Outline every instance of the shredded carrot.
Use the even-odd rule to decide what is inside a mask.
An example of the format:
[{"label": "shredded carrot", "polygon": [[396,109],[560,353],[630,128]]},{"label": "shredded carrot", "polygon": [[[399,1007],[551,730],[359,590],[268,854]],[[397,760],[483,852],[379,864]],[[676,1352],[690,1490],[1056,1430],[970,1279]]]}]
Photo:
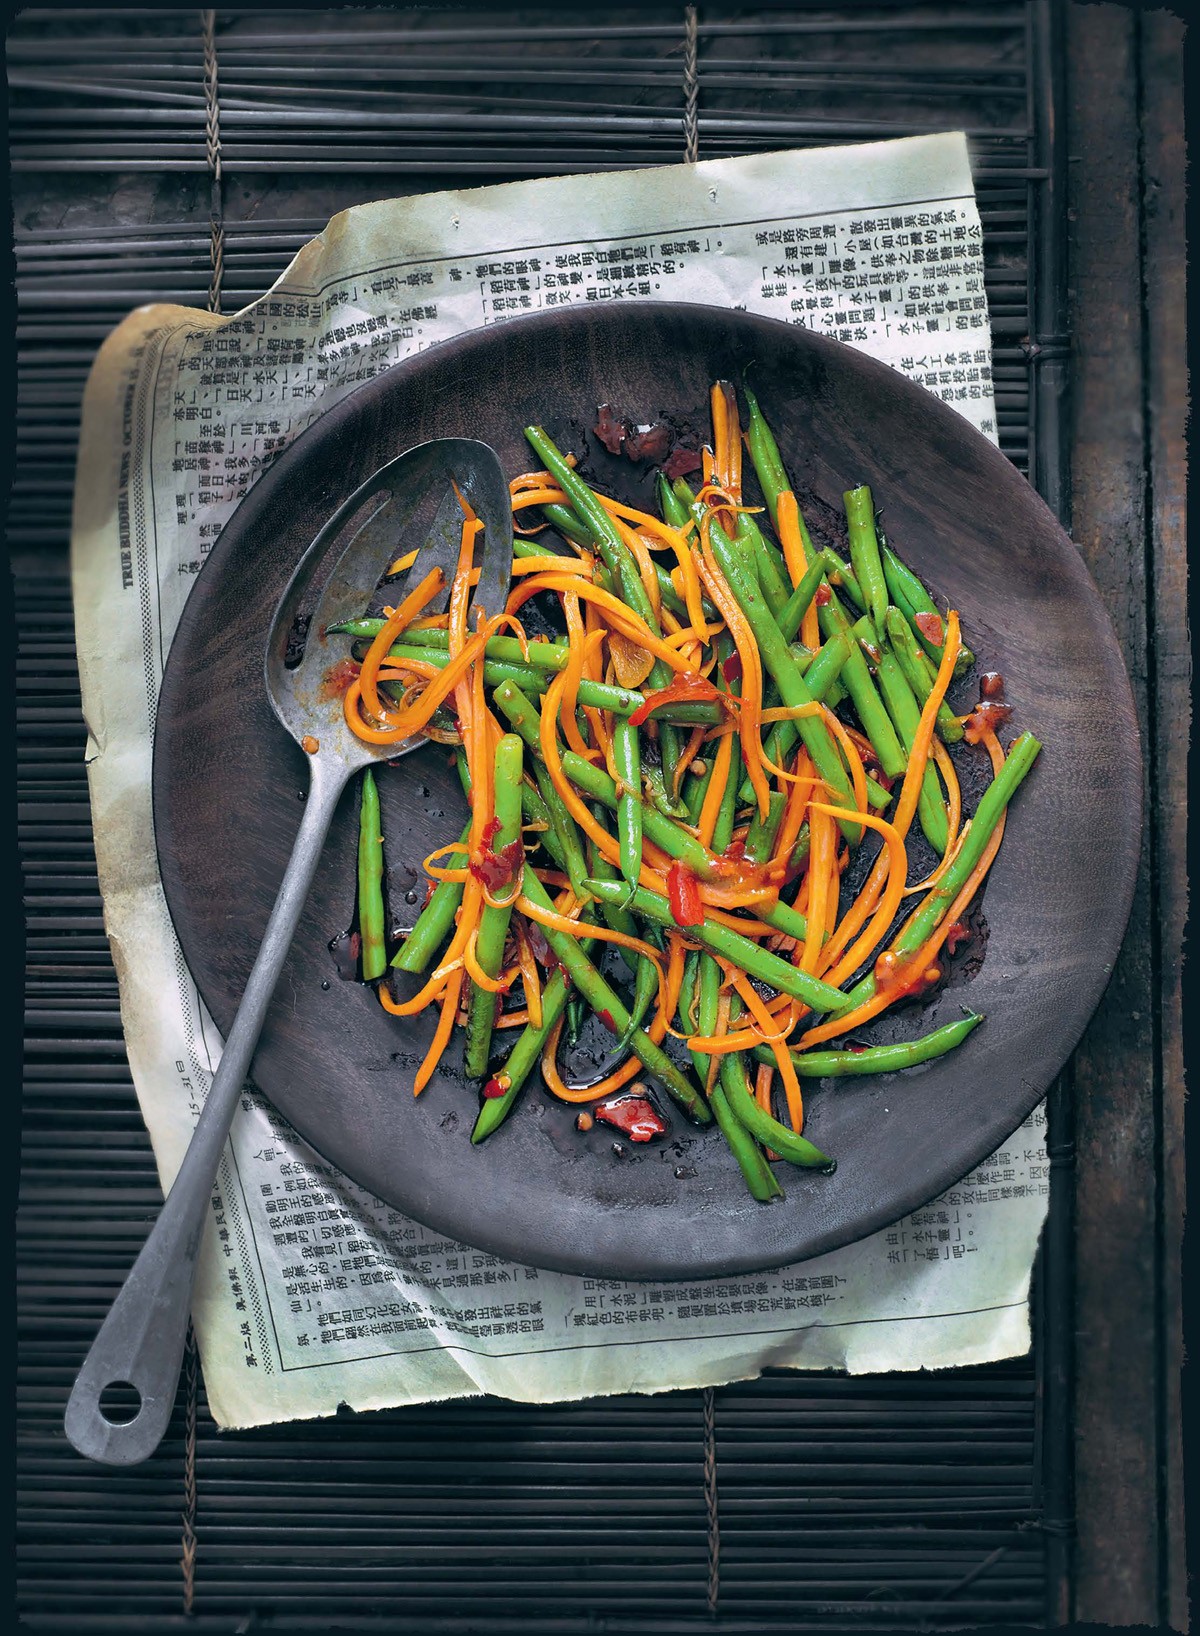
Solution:
[{"label": "shredded carrot", "polygon": [[568,746],[586,760],[592,760],[596,753],[585,741],[580,731],[576,716],[579,685],[583,678],[585,662],[584,627],[578,595],[567,591],[561,598],[566,622],[569,657],[564,673],[565,680],[562,696],[560,722]]},{"label": "shredded carrot", "polygon": [[676,671],[687,671],[691,668],[677,653],[651,631],[637,615],[616,597],[596,586],[590,585],[564,574],[548,573],[527,578],[509,597],[507,612],[514,612],[538,591],[549,590],[575,592],[582,600],[592,601],[607,612],[616,629],[656,656],[665,660]]},{"label": "shredded carrot", "polygon": [[712,553],[706,524],[701,530],[701,551],[702,577],[732,636],[741,666],[742,702],[739,718],[739,730],[744,763],[754,791],[760,817],[765,819],[769,808],[769,789],[764,771],[760,728],[763,684],[762,668],[757,645],[752,632]]},{"label": "shredded carrot", "polygon": [[826,928],[831,875],[834,863],[836,842],[836,828],[823,806],[809,801],[810,848],[808,877],[809,893],[807,916],[807,935],[804,940],[799,968],[810,975],[816,972]]},{"label": "shredded carrot", "polygon": [[607,941],[632,950],[649,958],[659,970],[661,983],[665,981],[660,952],[650,944],[641,939],[616,931],[609,927],[592,924],[582,924],[568,916],[546,911],[522,895],[517,898],[516,907],[527,918],[552,929],[580,939]]},{"label": "shredded carrot", "polygon": [[379,698],[375,683],[379,667],[399,634],[409,622],[444,586],[445,578],[441,569],[433,568],[386,619],[363,658],[357,682],[371,717],[384,727],[390,722],[389,714]]},{"label": "shredded carrot", "polygon": [[414,1079],[413,1090],[414,1097],[418,1096],[432,1077],[448,1043],[455,1021],[463,980],[463,971],[453,973],[448,981],[438,1023],[428,1051],[418,1068]]},{"label": "shredded carrot", "polygon": [[732,762],[733,735],[726,734],[718,741],[712,774],[704,796],[696,826],[698,837],[706,847],[711,845],[716,822]]}]

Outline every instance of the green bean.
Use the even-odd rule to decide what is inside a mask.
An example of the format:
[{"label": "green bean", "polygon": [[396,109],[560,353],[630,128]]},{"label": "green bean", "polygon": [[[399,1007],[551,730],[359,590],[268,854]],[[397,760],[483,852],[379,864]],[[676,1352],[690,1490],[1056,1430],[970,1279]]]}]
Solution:
[{"label": "green bean", "polygon": [[[846,1006],[846,997],[840,991],[800,970],[729,927],[715,921],[706,920],[700,925],[687,928],[691,937],[710,951],[731,961],[750,976],[768,984],[779,991],[800,999],[814,1011],[836,1013]],[[599,899],[613,901],[629,896],[629,906],[637,915],[671,929],[678,929],[667,900],[659,894],[640,887],[630,892],[613,882],[589,881],[589,887]]]},{"label": "green bean", "polygon": [[[570,644],[532,639],[527,643],[528,659],[518,638],[495,636],[488,639],[484,652],[485,660],[524,665],[553,673],[559,672],[566,668],[570,655]],[[441,653],[448,653],[449,635],[447,629],[430,627],[404,632],[400,642],[406,647],[436,650]],[[375,624],[376,620],[361,620],[354,623],[366,625]],[[436,659],[430,658],[428,662],[437,663]]]},{"label": "green bean", "polygon": [[[601,902],[599,906],[601,916],[610,929],[630,937],[638,937],[639,929],[632,915],[616,904]],[[590,877],[607,881],[619,881],[623,878],[618,870],[600,851],[593,837],[589,835],[587,839],[587,852]],[[639,958],[635,951],[619,946],[621,956],[631,972],[636,970]],[[603,823],[603,807],[594,803],[591,810],[598,823]]]},{"label": "green bean", "polygon": [[[885,706],[907,753],[911,755],[921,715],[920,707],[890,647],[876,647],[876,676]],[[918,800],[918,814],[923,832],[940,856],[944,856],[949,840],[947,815],[935,763],[930,759],[924,768]],[[857,635],[862,625],[874,633],[873,623],[865,617],[854,629]]]},{"label": "green bean", "polygon": [[[737,1162],[752,1196],[761,1202],[782,1196],[782,1188],[753,1138],[733,1115],[718,1076],[709,1091],[709,1102],[718,1125]],[[703,1037],[710,1037],[717,1028],[721,972],[716,960],[709,953],[702,953],[700,962],[696,1033]],[[702,1082],[706,1084],[712,1059],[704,1052],[694,1051],[690,1055]]]},{"label": "green bean", "polygon": [[[550,675],[545,671],[519,663],[509,663],[484,658],[484,682],[487,687],[492,688],[507,680],[513,681],[525,691],[542,692],[549,686]],[[389,650],[388,657],[399,661],[414,660],[441,670],[450,664],[450,655],[443,650],[406,644],[396,644]],[[386,692],[394,696],[400,692],[405,684],[397,682],[382,682],[381,686]]]},{"label": "green bean", "polygon": [[874,502],[868,485],[860,485],[843,493],[843,499],[848,523],[850,555],[855,577],[867,601],[869,613],[879,639],[883,638],[885,617],[889,599],[881,562],[879,544],[876,534]]},{"label": "green bean", "polygon": [[739,1120],[734,1112],[720,1077],[711,1089],[709,1101],[717,1123],[741,1171],[750,1193],[758,1202],[769,1203],[784,1196],[784,1191],[749,1129]]},{"label": "green bean", "polygon": [[[663,634],[654,613],[636,562],[615,524],[587,484],[568,464],[542,427],[525,427],[525,436],[569,499],[576,513],[593,532],[596,546],[613,578],[620,597],[657,636]],[[681,747],[678,732],[666,723],[660,723],[660,745],[665,773],[668,778],[673,774]],[[671,679],[671,673],[664,660],[656,658],[649,674],[652,688],[666,687]]]},{"label": "green bean", "polygon": [[[713,829],[712,850],[718,854],[724,853],[731,844],[738,801],[736,792],[743,765],[739,738],[734,734],[731,741],[730,762]],[[727,632],[718,641],[718,656],[716,685],[719,691],[740,695],[740,679],[725,677],[725,661],[734,653],[734,644]]]},{"label": "green bean", "polygon": [[[902,777],[907,767],[907,757],[872,679],[864,656],[852,638],[851,650],[840,672],[840,679],[850,693],[864,733],[872,744],[884,774],[890,778]],[[826,638],[851,630],[850,623],[836,596],[831,596],[829,601],[818,606],[819,623]]]},{"label": "green bean", "polygon": [[[529,663],[524,662],[520,643],[514,638],[493,637],[485,647],[485,682],[496,687],[504,680],[513,680],[523,690],[543,688],[547,683],[541,672],[557,673],[565,668],[570,652],[568,645],[531,640],[528,645]],[[625,718],[645,704],[645,695],[637,690],[616,687],[582,678],[578,690],[578,704],[610,711]],[[442,670],[449,662],[447,632],[437,629],[406,632],[404,641],[388,650],[392,657],[419,659]],[[700,724],[715,725],[722,719],[718,706],[703,702],[679,701],[652,710],[650,720],[668,719],[690,725]],[[364,620],[357,624],[383,623]]]},{"label": "green bean", "polygon": [[576,896],[586,901],[587,893],[583,883],[588,874],[579,829],[540,759],[539,714],[531,702],[512,682],[506,682],[494,691],[493,698],[507,717],[514,730],[535,753],[534,774],[542,801],[549,814],[552,831],[562,854],[564,867]]},{"label": "green bean", "polygon": [[526,825],[537,828],[537,842],[545,851],[552,862],[565,871],[565,858],[554,832],[552,816],[536,785],[527,776],[522,780],[521,793],[523,817]]},{"label": "green bean", "polygon": [[773,549],[748,512],[738,513],[735,540],[751,557],[754,571],[768,607],[777,620],[789,597],[790,587],[782,557],[777,565],[772,554]]},{"label": "green bean", "polygon": [[[716,870],[713,856],[692,833],[661,813],[651,804],[643,809],[644,836],[662,850],[685,864],[702,879],[714,878]],[[563,772],[570,782],[590,800],[602,803],[605,808],[615,813],[617,804],[616,785],[605,771],[571,751],[564,750],[561,757]],[[506,683],[494,693],[494,701],[535,751],[540,756],[536,725],[529,727],[537,721],[536,709],[512,684]],[[789,936],[802,937],[806,934],[806,921],[798,912],[783,903],[755,905],[757,917]],[[623,884],[606,896],[609,903],[621,902],[629,888]],[[620,880],[614,868],[613,879]]]},{"label": "green bean", "polygon": [[[717,562],[756,639],[762,660],[774,679],[787,706],[792,707],[812,703],[812,695],[757,586],[746,573],[733,542],[714,521],[708,535]],[[823,780],[846,806],[853,806],[850,782],[839,751],[826,723],[818,715],[799,719],[799,732]],[[861,838],[861,826],[841,819],[842,830],[853,845]]]},{"label": "green bean", "polygon": [[778,613],[777,620],[781,633],[787,642],[792,643],[800,629],[804,615],[811,603],[824,575],[824,565],[818,555],[809,565],[804,574]]},{"label": "green bean", "polygon": [[[463,892],[463,882],[442,881],[437,884],[417,920],[391,962],[392,968],[413,974],[424,972],[434,955],[451,935]],[[472,825],[469,820],[460,835],[460,845],[469,845]]]},{"label": "green bean", "polygon": [[704,951],[692,948],[686,952],[680,994],[679,1014],[682,1028],[689,1032],[696,1032],[698,1024],[697,1011],[699,970]]},{"label": "green bean", "polygon": [[791,489],[791,483],[784,468],[779,448],[754,394],[743,382],[743,391],[749,407],[750,417],[746,433],[746,444],[774,526],[778,529],[778,497],[781,492]]},{"label": "green bean", "polygon": [[687,507],[674,492],[669,481],[663,472],[659,471],[656,478],[656,487],[660,509],[663,519],[668,525],[678,530],[685,529],[690,519],[690,514]]},{"label": "green bean", "polygon": [[771,856],[787,802],[787,797],[779,791],[771,791],[769,798],[768,814],[765,819],[755,812],[745,839],[745,861],[755,864],[765,864]]},{"label": "green bean", "polygon": [[850,565],[842,560],[831,548],[824,548],[818,556],[828,574],[830,584],[845,590],[850,599],[862,614],[868,611],[866,597]]},{"label": "green bean", "polygon": [[[944,627],[945,621],[922,581],[883,541],[880,552],[886,582],[892,603],[905,615],[918,641],[935,664],[940,664],[943,652],[943,644],[932,641],[921,629],[916,616],[922,613],[933,614]],[[974,662],[974,654],[963,644],[956,659],[953,674],[957,677],[965,673]]]},{"label": "green bean", "polygon": [[[493,1133],[510,1113],[529,1074],[539,1062],[546,1044],[555,1026],[563,1015],[571,987],[565,971],[559,968],[552,973],[542,991],[542,1023],[538,1028],[528,1025],[522,1030],[497,1077],[510,1081],[501,1095],[483,1099],[471,1137],[473,1145],[480,1143]],[[582,945],[586,952],[595,946],[590,940]]]},{"label": "green bean", "polygon": [[642,954],[637,957],[634,995],[628,1021],[617,1040],[617,1048],[624,1048],[629,1046],[635,1032],[640,1029],[645,1016],[657,994],[659,985],[658,970],[648,956]]},{"label": "green bean", "polygon": [[550,812],[552,830],[562,855],[564,868],[576,897],[586,902],[587,893],[583,883],[588,876],[580,831],[549,776],[543,762],[534,761],[534,774],[543,802]]},{"label": "green bean", "polygon": [[[578,938],[546,926],[544,932],[549,945],[586,1001],[604,1022],[606,1014],[615,1036],[623,1035],[629,1021],[629,1013],[615,992],[579,947]],[[698,1123],[708,1124],[712,1116],[700,1093],[688,1078],[644,1030],[635,1030],[629,1042],[632,1051],[679,1105]],[[533,871],[528,871],[525,881],[525,896],[537,907],[549,912],[553,905]],[[626,889],[618,883],[601,883],[621,893]]]},{"label": "green bean", "polygon": [[[802,673],[812,699],[828,703],[831,690],[853,646],[852,636],[847,630],[826,641],[817,655],[806,659],[796,655],[795,645],[790,649]],[[801,735],[799,721],[784,719],[772,725],[765,743],[766,756],[777,766],[782,766]],[[739,789],[739,798],[744,805],[754,800],[753,787],[747,777]]]},{"label": "green bean", "polygon": [[[706,951],[702,951],[697,986],[697,1025],[694,1032],[703,1037],[711,1036],[716,1030],[718,1019],[721,970],[715,958]],[[693,1050],[689,1054],[702,1083],[706,1083],[712,1058],[705,1053]]]},{"label": "green bean", "polygon": [[[886,617],[887,633],[891,649],[919,703],[923,707],[932,691],[937,676],[931,661],[920,646],[903,614],[892,606]],[[946,744],[961,741],[964,733],[963,726],[943,699],[937,711],[937,730]]]},{"label": "green bean", "polygon": [[384,865],[380,808],[377,788],[372,770],[368,767],[363,770],[361,783],[359,835],[357,859],[358,897],[358,927],[360,936],[362,977],[366,982],[384,976],[387,966],[383,881]]},{"label": "green bean", "polygon": [[[976,866],[1002,814],[1039,754],[1042,745],[1031,733],[1022,733],[1011,745],[1003,765],[982,796],[969,826],[965,828],[959,848],[938,885],[932,889],[905,923],[889,950],[900,964],[917,952],[926,941]],[[854,987],[847,997],[856,1009],[876,994],[876,979],[872,968]]]},{"label": "green bean", "polygon": [[589,1008],[579,995],[573,991],[567,1000],[564,1031],[564,1037],[568,1046],[572,1047],[577,1043],[589,1013]]},{"label": "green bean", "polygon": [[[814,1078],[853,1076],[897,1071],[938,1058],[956,1047],[985,1019],[979,1014],[967,1013],[962,1019],[943,1026],[911,1041],[857,1049],[794,1051],[789,1053],[799,1076]],[[757,1046],[753,1054],[760,1062],[774,1063],[775,1059],[769,1047]]]},{"label": "green bean", "polygon": [[[497,827],[490,843],[493,854],[521,839],[521,808],[520,791],[524,750],[519,736],[504,733],[496,747],[494,769],[494,816]],[[471,981],[468,995],[464,1071],[474,1079],[486,1074],[496,1011],[496,994]],[[475,957],[482,972],[491,979],[499,976],[511,914],[511,903],[503,907],[486,903],[480,914],[476,936]],[[515,894],[523,876],[523,863],[510,890]],[[502,896],[509,897],[510,889],[506,888]]]},{"label": "green bean", "polygon": [[617,773],[618,793],[617,815],[621,873],[631,885],[636,885],[640,877],[642,861],[642,805],[641,762],[638,732],[627,720],[616,720],[613,725],[612,740],[613,758]]},{"label": "green bean", "polygon": [[751,1090],[742,1053],[727,1053],[721,1060],[720,1077],[734,1116],[755,1137],[791,1163],[803,1168],[816,1169],[831,1175],[836,1167],[835,1161],[807,1139],[798,1135],[760,1108]]},{"label": "green bean", "polygon": [[688,811],[686,805],[672,796],[666,785],[663,767],[646,761],[641,768],[643,789],[654,807],[665,816],[675,819],[688,820]]}]

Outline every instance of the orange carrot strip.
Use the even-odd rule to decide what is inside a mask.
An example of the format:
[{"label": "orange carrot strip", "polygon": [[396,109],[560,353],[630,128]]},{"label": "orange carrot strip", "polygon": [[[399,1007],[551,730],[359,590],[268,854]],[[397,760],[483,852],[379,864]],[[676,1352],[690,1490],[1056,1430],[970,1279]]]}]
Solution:
[{"label": "orange carrot strip", "polygon": [[361,678],[351,679],[343,698],[343,711],[348,725],[357,736],[370,743],[386,744],[397,743],[420,732],[446,697],[460,685],[464,675],[486,644],[486,634],[472,639],[472,644],[441,670],[415,702],[400,712],[391,714],[387,728],[375,728],[363,716],[360,709]]},{"label": "orange carrot strip", "polygon": [[722,379],[713,385],[709,396],[714,430],[714,474],[736,504],[741,502],[741,437],[736,397],[732,384]]},{"label": "orange carrot strip", "polygon": [[830,879],[830,868],[834,852],[834,825],[822,808],[809,801],[810,847],[808,875],[809,893],[807,915],[807,935],[803,943],[799,968],[805,972],[815,974],[825,932]]},{"label": "orange carrot strip", "polygon": [[458,971],[451,976],[448,982],[438,1023],[428,1051],[417,1070],[413,1086],[414,1097],[419,1095],[431,1078],[443,1054],[453,1029],[463,982],[463,971]]},{"label": "orange carrot strip", "polygon": [[515,559],[512,568],[513,577],[518,577],[536,573],[551,572],[572,573],[581,571],[581,562],[583,571],[591,572],[591,564],[580,558],[573,558],[560,555],[546,555]]},{"label": "orange carrot strip", "polygon": [[[866,958],[886,933],[900,907],[906,878],[907,858],[903,838],[894,825],[872,814],[860,814],[862,822],[882,835],[885,846],[880,856],[887,859],[887,890],[866,929],[833,970],[829,969],[835,956],[828,952],[832,945],[827,945],[824,959],[819,961],[815,971],[834,986],[839,986]],[[847,809],[829,806],[819,809],[839,820]]]},{"label": "orange carrot strip", "polygon": [[[800,527],[799,509],[795,494],[788,489],[780,493],[777,500],[777,529],[785,560],[794,588],[798,585],[808,565]],[[804,614],[801,625],[800,638],[804,645],[815,651],[820,645],[820,630],[815,598]]]},{"label": "orange carrot strip", "polygon": [[376,682],[380,666],[399,633],[444,586],[445,578],[441,569],[433,568],[393,611],[373,640],[362,661],[358,681],[365,705],[371,717],[385,727],[390,724],[392,717],[379,699]]},{"label": "orange carrot strip", "polygon": [[666,982],[660,953],[651,944],[630,935],[614,931],[609,927],[590,924],[584,925],[565,915],[543,910],[522,895],[517,899],[516,908],[529,919],[553,929],[581,939],[595,939],[612,942],[645,955],[653,961],[660,974],[660,983]]},{"label": "orange carrot strip", "polygon": [[954,844],[961,818],[961,789],[952,760],[946,747],[935,733],[931,740],[931,750],[948,795],[948,851]]},{"label": "orange carrot strip", "polygon": [[560,721],[564,736],[569,747],[585,759],[593,760],[596,752],[587,745],[579,729],[576,714],[579,684],[583,677],[585,664],[584,625],[581,615],[579,597],[573,592],[564,592],[561,599],[566,622],[569,657],[564,671],[565,681],[562,696]]},{"label": "orange carrot strip", "polygon": [[543,1015],[541,981],[533,951],[522,921],[518,916],[512,923],[528,1017],[531,1025],[536,1028],[541,1028]]},{"label": "orange carrot strip", "polygon": [[739,730],[744,762],[754,791],[760,816],[765,819],[769,808],[769,788],[764,771],[760,729],[763,681],[762,668],[756,640],[711,551],[707,524],[701,528],[701,552],[702,576],[709,589],[710,597],[720,612],[734,641],[742,671],[742,701],[739,718]]},{"label": "orange carrot strip", "polygon": [[673,649],[666,646],[633,611],[608,592],[581,580],[566,575],[548,574],[529,577],[509,597],[507,612],[514,612],[539,590],[574,591],[582,600],[591,601],[606,612],[614,628],[646,650],[665,660],[676,671],[687,671],[692,668]]},{"label": "orange carrot strip", "polygon": [[868,806],[865,767],[854,742],[837,716],[823,704],[821,709],[828,728],[839,744],[851,776],[855,807],[859,813],[864,812]]}]

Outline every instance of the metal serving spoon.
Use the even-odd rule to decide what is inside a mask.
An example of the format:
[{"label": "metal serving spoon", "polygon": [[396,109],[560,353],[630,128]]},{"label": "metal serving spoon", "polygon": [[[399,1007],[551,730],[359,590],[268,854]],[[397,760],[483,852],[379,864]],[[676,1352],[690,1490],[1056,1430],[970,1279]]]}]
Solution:
[{"label": "metal serving spoon", "polygon": [[[426,742],[419,736],[397,745],[372,746],[357,738],[344,722],[340,693],[326,684],[331,665],[343,655],[323,635],[329,626],[359,615],[435,483],[446,492],[411,574],[442,566],[448,583],[439,603],[444,608],[458,555],[463,514],[453,483],[484,524],[480,576],[472,598],[490,612],[499,612],[506,600],[511,563],[512,521],[508,486],[495,451],[479,441],[451,438],[423,443],[387,464],[350,496],[309,546],[273,614],[264,663],[266,690],[279,721],[309,753],[311,783],[298,835],[264,936],[195,1131],[161,1213],[78,1373],[65,1414],[66,1437],[82,1455],[112,1465],[134,1465],[154,1453],[168,1424],[178,1384],[195,1272],[217,1168],[268,1006],[308,893],[337,801],[351,775],[374,760],[392,759]],[[110,1386],[133,1386],[141,1400],[136,1415],[121,1424],[107,1418],[100,1404]],[[306,627],[303,618],[320,571],[332,557],[336,561]],[[340,556],[333,557],[350,525],[359,524]],[[292,653],[304,628],[308,635],[298,664]]]}]

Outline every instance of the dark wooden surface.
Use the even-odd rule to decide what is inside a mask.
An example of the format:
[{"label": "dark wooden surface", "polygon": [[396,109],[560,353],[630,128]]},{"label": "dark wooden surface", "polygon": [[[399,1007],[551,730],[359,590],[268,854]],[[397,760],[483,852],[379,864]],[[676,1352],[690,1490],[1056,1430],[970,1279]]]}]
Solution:
[{"label": "dark wooden surface", "polygon": [[1074,400],[1072,422],[1072,532],[1108,604],[1133,680],[1146,754],[1144,798],[1149,822],[1130,928],[1108,994],[1075,1059],[1076,1144],[1075,1619],[1100,1623],[1184,1626],[1186,1615],[1179,1403],[1183,1097],[1180,968],[1186,896],[1185,777],[1190,708],[1183,506],[1185,386],[1182,67],[1184,27],[1179,16],[1110,4],[1073,4],[1067,16],[1069,202],[1071,217],[1069,277]]}]

